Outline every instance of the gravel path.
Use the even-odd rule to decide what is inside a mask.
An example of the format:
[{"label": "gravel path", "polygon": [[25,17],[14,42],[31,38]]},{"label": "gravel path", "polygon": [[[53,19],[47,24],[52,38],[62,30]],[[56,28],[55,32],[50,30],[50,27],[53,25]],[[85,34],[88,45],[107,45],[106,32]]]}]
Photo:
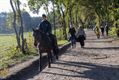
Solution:
[{"label": "gravel path", "polygon": [[32,78],[26,80],[119,80],[119,44],[117,40],[117,42],[113,41],[113,39],[104,37],[106,38],[96,39],[95,33],[94,35],[93,31],[88,31],[87,33],[87,37],[86,44],[84,49],[80,48],[79,42],[78,44],[77,42],[77,47],[73,49],[69,48],[64,54],[60,56],[60,59],[52,64],[52,68],[47,68],[47,67],[40,73],[37,74]]}]

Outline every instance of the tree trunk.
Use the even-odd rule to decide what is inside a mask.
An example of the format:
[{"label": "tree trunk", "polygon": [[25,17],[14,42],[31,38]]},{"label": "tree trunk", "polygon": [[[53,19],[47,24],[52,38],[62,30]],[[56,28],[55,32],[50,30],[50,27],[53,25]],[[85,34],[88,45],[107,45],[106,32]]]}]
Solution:
[{"label": "tree trunk", "polygon": [[116,32],[118,38],[119,36],[119,28],[117,23],[115,24],[116,28]]},{"label": "tree trunk", "polygon": [[18,9],[18,13],[20,18],[20,30],[22,43],[21,49],[24,54],[26,52],[24,48],[24,31],[23,26],[23,22],[21,14],[20,5],[19,0],[17,0]]},{"label": "tree trunk", "polygon": [[[69,13],[70,23],[72,23],[73,19],[72,21],[72,10],[73,9],[69,8]],[[71,25],[72,25],[73,24],[71,24]]]},{"label": "tree trunk", "polygon": [[16,28],[16,12],[14,7],[13,4],[12,0],[10,0],[10,4],[12,8],[14,15],[13,26],[16,36],[17,44],[17,48],[21,48],[20,42],[20,38]]},{"label": "tree trunk", "polygon": [[63,33],[65,41],[67,38],[66,26],[66,23],[64,19],[63,20]]},{"label": "tree trunk", "polygon": [[81,24],[81,26],[84,26],[84,22],[83,21],[79,16],[78,19]]},{"label": "tree trunk", "polygon": [[64,39],[68,39],[67,38],[66,26],[65,15],[63,9],[61,9],[63,18],[62,22],[63,20],[62,24],[63,28],[63,33]]},{"label": "tree trunk", "polygon": [[76,9],[75,13],[76,17],[76,29],[78,26],[78,2],[76,5]]},{"label": "tree trunk", "polygon": [[53,15],[54,21],[54,27],[53,25],[54,29],[54,33],[56,36],[56,32],[55,21],[55,5],[54,0],[53,1],[53,9],[54,17]]}]

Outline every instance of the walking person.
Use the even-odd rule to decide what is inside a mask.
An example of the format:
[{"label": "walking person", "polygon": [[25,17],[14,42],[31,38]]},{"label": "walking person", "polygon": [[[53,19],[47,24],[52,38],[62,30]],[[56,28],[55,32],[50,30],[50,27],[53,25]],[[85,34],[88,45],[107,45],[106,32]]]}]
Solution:
[{"label": "walking person", "polygon": [[72,48],[75,47],[76,47],[76,35],[75,37],[76,31],[72,24],[70,24],[69,32],[70,36],[69,41],[71,41]]},{"label": "walking person", "polygon": [[104,36],[104,32],[105,26],[103,25],[101,25],[101,30],[102,36]]},{"label": "walking person", "polygon": [[109,29],[109,25],[107,23],[105,26],[106,35],[108,36]]},{"label": "walking person", "polygon": [[77,36],[77,42],[80,42],[81,48],[84,48],[85,43],[84,40],[86,40],[86,35],[83,27],[81,26],[78,31]]},{"label": "walking person", "polygon": [[94,31],[98,39],[100,38],[100,28],[96,26],[94,27]]}]

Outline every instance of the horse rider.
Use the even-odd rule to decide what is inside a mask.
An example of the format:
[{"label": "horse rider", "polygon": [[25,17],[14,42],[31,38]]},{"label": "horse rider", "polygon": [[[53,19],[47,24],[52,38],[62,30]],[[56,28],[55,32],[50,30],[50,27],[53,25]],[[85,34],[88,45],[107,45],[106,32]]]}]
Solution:
[{"label": "horse rider", "polygon": [[50,39],[53,46],[57,46],[56,36],[52,34],[52,28],[50,23],[47,19],[47,16],[44,14],[42,14],[43,21],[42,19],[41,23],[38,25],[38,29],[44,32],[45,34],[46,32],[46,34],[49,38]]},{"label": "horse rider", "polygon": [[43,20],[41,22],[38,27],[39,27],[39,29],[48,35],[52,34],[52,28],[50,23],[47,19],[47,17],[44,13],[42,16]]}]

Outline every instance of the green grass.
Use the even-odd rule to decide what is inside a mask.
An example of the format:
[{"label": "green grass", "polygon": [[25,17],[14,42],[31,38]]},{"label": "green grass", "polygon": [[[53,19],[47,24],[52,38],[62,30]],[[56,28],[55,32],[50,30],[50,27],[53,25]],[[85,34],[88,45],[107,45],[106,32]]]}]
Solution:
[{"label": "green grass", "polygon": [[28,59],[28,57],[30,57],[34,55],[35,54],[31,54],[32,53],[34,52],[35,53],[35,49],[33,48],[33,44],[31,39],[33,38],[29,36],[32,36],[30,34],[32,33],[25,33],[25,37],[27,40],[29,46],[30,52],[30,55],[24,55],[20,52],[18,52],[20,51],[16,49],[16,40],[15,35],[0,35],[0,53],[1,51],[0,56],[0,69],[7,67],[10,65],[13,65],[26,59]]},{"label": "green grass", "polygon": [[8,35],[10,36],[4,36],[6,35],[2,36],[0,34],[0,51],[1,53],[0,54],[4,51],[8,49],[9,49],[9,47],[16,45],[16,43],[15,36],[11,35],[12,36]]},{"label": "green grass", "polygon": [[68,43],[68,41],[66,40],[60,40],[59,42],[58,40],[58,45],[62,45]]}]

